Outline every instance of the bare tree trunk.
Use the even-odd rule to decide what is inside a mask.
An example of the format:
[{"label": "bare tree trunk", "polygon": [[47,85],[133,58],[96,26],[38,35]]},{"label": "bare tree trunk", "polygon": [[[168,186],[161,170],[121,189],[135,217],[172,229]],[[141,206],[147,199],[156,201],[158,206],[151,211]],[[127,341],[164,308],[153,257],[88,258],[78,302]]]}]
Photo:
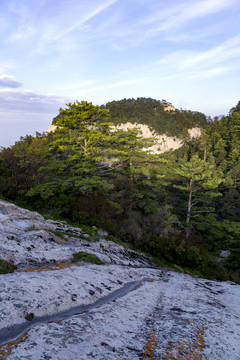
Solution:
[{"label": "bare tree trunk", "polygon": [[193,180],[191,179],[190,178],[190,182],[189,184],[190,188],[188,200],[187,214],[186,221],[186,240],[188,240],[190,232],[190,224],[189,226],[191,217],[192,200],[192,192],[193,192],[192,188],[193,184]]},{"label": "bare tree trunk", "polygon": [[207,154],[207,150],[205,148],[204,153],[204,160],[203,158],[204,162],[206,162]]}]

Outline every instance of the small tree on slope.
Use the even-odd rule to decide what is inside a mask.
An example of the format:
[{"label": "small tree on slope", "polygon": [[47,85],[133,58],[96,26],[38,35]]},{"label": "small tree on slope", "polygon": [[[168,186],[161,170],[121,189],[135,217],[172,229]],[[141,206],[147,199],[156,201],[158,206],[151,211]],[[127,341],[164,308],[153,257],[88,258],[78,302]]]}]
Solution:
[{"label": "small tree on slope", "polygon": [[224,180],[214,176],[214,166],[206,162],[195,155],[188,161],[182,160],[179,165],[179,168],[176,169],[176,173],[181,176],[183,183],[182,185],[175,185],[176,188],[181,190],[185,192],[187,196],[186,217],[186,239],[189,239],[191,219],[198,216],[203,213],[208,213],[214,210],[210,205],[211,198],[221,195],[220,193],[215,191],[220,183]]}]

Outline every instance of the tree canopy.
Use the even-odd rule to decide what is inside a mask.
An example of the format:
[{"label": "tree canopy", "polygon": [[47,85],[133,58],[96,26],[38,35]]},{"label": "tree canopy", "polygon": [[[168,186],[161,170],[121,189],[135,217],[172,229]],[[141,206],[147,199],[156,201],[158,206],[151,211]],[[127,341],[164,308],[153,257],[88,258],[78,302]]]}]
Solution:
[{"label": "tree canopy", "polygon": [[170,136],[178,136],[183,131],[190,128],[197,127],[205,128],[209,123],[209,122],[205,115],[199,112],[187,110],[182,110],[174,109],[176,110],[165,111],[167,105],[166,101],[160,101],[149,98],[139,98],[135,99],[125,99],[118,101],[109,102],[101,108],[105,109],[109,109],[109,118],[112,123],[117,124],[129,122],[133,123],[146,124],[155,131],[160,134],[166,133]]},{"label": "tree canopy", "polygon": [[[210,121],[201,113],[173,110],[167,113],[164,108],[166,102],[141,98],[108,103],[104,106],[97,106],[85,101],[70,103],[60,109],[53,122],[57,129],[52,133],[21,137],[13,146],[0,151],[0,196],[57,218],[63,218],[76,223],[104,228],[113,236],[117,237],[157,257],[162,264],[170,264],[193,269],[203,276],[240,281],[240,221],[240,118],[239,103],[224,117]],[[156,139],[144,139],[137,129],[124,131],[114,128],[114,124],[128,121],[147,124],[158,132],[181,136],[183,143],[182,148],[159,155],[151,153],[149,149]],[[189,139],[187,128],[195,126],[203,128],[201,138]],[[231,258],[216,262],[216,257],[220,257],[221,250],[230,250]]]}]

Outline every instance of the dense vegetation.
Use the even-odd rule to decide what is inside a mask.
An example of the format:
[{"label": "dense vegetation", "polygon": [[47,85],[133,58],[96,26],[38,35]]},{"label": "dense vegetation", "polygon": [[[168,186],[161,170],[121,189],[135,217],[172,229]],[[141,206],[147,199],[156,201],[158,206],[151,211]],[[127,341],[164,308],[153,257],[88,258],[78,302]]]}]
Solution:
[{"label": "dense vegetation", "polygon": [[124,99],[120,101],[116,101],[108,102],[103,108],[109,109],[110,118],[109,119],[112,123],[117,124],[129,122],[133,123],[146,124],[155,131],[160,134],[166,133],[170,136],[177,136],[186,129],[198,126],[202,128],[206,127],[209,122],[205,115],[199,112],[186,110],[181,110],[176,109],[167,111],[165,110],[170,103],[168,103],[164,100],[160,101],[149,98],[139,98],[135,99]]},{"label": "dense vegetation", "polygon": [[[1,196],[7,199],[54,217],[67,219],[77,224],[100,227],[108,231],[111,235],[129,243],[134,247],[145,251],[156,257],[161,264],[172,265],[179,269],[190,269],[196,273],[210,278],[240,280],[240,102],[230,111],[228,116],[209,122],[200,118],[191,121],[185,120],[184,127],[202,125],[204,129],[201,138],[190,140],[186,137],[183,146],[176,151],[158,155],[142,150],[153,143],[155,139],[143,139],[137,130],[112,130],[108,108],[95,106],[90,103],[78,101],[61,109],[53,121],[57,128],[54,133],[46,134],[37,133],[35,137],[29,136],[22,138],[11,147],[4,149],[0,154]],[[155,112],[156,101],[151,99],[123,100],[126,105],[131,102],[138,105],[140,110],[145,103],[148,112]],[[115,103],[110,106],[111,120],[118,117],[126,119],[129,113]],[[222,250],[230,250],[231,256],[225,259],[220,256]],[[114,114],[114,106],[119,109]],[[185,112],[180,112],[183,117]]]}]

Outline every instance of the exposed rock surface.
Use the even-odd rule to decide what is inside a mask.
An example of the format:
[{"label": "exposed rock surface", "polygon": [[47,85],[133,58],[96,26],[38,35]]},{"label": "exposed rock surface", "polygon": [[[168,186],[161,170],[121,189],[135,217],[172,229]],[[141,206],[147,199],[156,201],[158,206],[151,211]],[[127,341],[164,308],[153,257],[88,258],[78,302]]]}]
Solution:
[{"label": "exposed rock surface", "polygon": [[[176,137],[172,137],[165,135],[167,134],[162,134],[160,135],[155,132],[151,130],[149,126],[145,124],[136,124],[138,123],[133,124],[129,122],[126,122],[128,123],[117,125],[116,127],[117,129],[121,129],[126,131],[129,129],[139,128],[141,134],[144,138],[153,137],[155,138],[157,143],[154,145],[146,149],[151,151],[155,154],[160,154],[166,152],[170,150],[175,150],[179,148],[183,145],[182,140]],[[199,138],[201,135],[201,129],[197,127],[188,130],[189,134],[191,138]]]},{"label": "exposed rock surface", "polygon": [[[148,150],[149,150],[156,154],[160,154],[170,150],[175,150],[179,148],[183,145],[182,140],[176,137],[172,137],[165,135],[167,134],[162,134],[160,135],[155,132],[151,130],[149,126],[145,124],[139,124],[137,123],[133,124],[129,122],[122,124],[120,124],[113,128],[120,129],[126,131],[129,129],[139,128],[141,135],[145,138],[151,137],[155,137],[155,138],[157,142],[156,144],[148,148]],[[201,128],[197,127],[193,128],[188,130],[188,131],[191,138],[199,138],[201,135]],[[53,132],[55,131],[56,127],[55,125],[51,125],[47,130],[46,133]],[[164,110],[173,110],[170,105],[169,108]]]},{"label": "exposed rock surface", "polygon": [[[71,261],[73,252],[85,251],[96,255],[105,263],[113,264],[139,266],[149,266],[152,264],[150,259],[131,250],[126,249],[122,246],[118,245],[111,241],[107,241],[102,237],[108,233],[99,231],[97,234],[99,239],[97,242],[89,242],[89,235],[84,233],[82,230],[57,221],[50,220],[46,220],[40,214],[23,209],[4,201],[0,200],[0,258],[7,259],[16,265],[25,266],[50,263]],[[61,238],[51,231],[56,231],[69,234]]]},{"label": "exposed rock surface", "polygon": [[[240,286],[230,282],[209,281],[154,267],[149,258],[104,239],[108,235],[103,232],[98,232],[98,241],[90,242],[82,230],[62,223],[44,219],[41,215],[0,200],[0,258],[10,260],[21,269],[11,274],[0,275],[0,343],[0,359],[19,360],[31,359],[36,360],[85,360],[89,359],[106,360],[127,360],[148,359],[148,354],[155,353],[154,359],[196,359],[219,360],[223,359],[240,360]],[[71,264],[72,254],[78,251],[84,251],[95,254],[107,264],[99,266],[85,263]],[[64,238],[52,233],[53,229],[64,233]]]}]

